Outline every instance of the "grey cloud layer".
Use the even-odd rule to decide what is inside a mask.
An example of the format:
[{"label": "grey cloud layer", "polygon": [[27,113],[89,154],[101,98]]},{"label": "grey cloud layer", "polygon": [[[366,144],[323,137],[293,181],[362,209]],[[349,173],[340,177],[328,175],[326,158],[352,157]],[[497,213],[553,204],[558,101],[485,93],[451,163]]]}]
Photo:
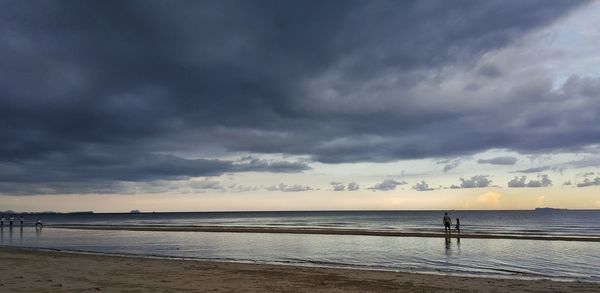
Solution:
[{"label": "grey cloud layer", "polygon": [[[294,172],[308,169],[307,164],[291,162],[268,163],[260,161],[238,163],[208,158],[235,152],[305,155],[325,163],[390,160],[464,155],[496,147],[531,152],[548,149],[578,148],[598,141],[600,80],[574,76],[557,90],[546,80],[521,81],[506,89],[501,80],[511,80],[508,72],[497,64],[477,64],[481,55],[510,45],[529,32],[552,23],[585,2],[582,1],[329,1],[323,6],[319,2],[245,1],[207,1],[167,3],[163,1],[32,2],[3,0],[0,12],[0,113],[3,125],[0,129],[0,181],[5,191],[25,183],[33,185],[49,182],[65,184],[101,179],[111,181],[143,181],[251,171]],[[456,72],[464,73],[465,83],[457,89],[448,89],[443,86]],[[200,152],[205,159],[193,159],[161,154]],[[563,107],[568,99],[577,99],[577,106]],[[498,95],[489,95],[488,88],[503,88]]]},{"label": "grey cloud layer", "polygon": [[99,181],[103,180],[130,181],[147,181],[163,179],[182,179],[198,176],[216,176],[230,172],[272,172],[279,173],[298,172],[311,169],[306,163],[298,162],[255,160],[244,162],[238,162],[214,159],[185,159],[172,155],[144,154],[140,155],[131,153],[118,155],[114,153],[103,155],[96,154],[91,156],[87,154],[79,155],[74,153],[68,156],[64,155],[55,155],[51,158],[43,160],[25,160],[18,162],[0,163],[0,182],[46,182],[67,181],[73,179],[77,181]]},{"label": "grey cloud layer", "polygon": [[514,171],[511,173],[537,173],[545,171],[552,169],[552,167],[548,166],[544,166],[540,167],[536,167],[520,170]]},{"label": "grey cloud layer", "polygon": [[481,164],[485,164],[502,165],[514,165],[517,161],[518,159],[514,157],[506,156],[502,156],[504,157],[496,157],[488,159],[479,159],[477,162]]}]

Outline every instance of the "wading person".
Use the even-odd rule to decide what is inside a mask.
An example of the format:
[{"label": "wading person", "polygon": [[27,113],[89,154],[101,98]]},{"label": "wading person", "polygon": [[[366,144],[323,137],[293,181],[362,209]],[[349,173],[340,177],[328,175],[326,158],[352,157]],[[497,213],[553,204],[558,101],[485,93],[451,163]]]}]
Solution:
[{"label": "wading person", "polygon": [[455,227],[458,233],[460,233],[460,221],[458,217],[456,220],[456,225]]},{"label": "wading person", "polygon": [[42,223],[38,218],[35,225],[36,229],[37,230],[41,230],[43,228],[43,224]]},{"label": "wading person", "polygon": [[451,219],[446,212],[443,218],[443,222],[445,229],[445,233],[451,233]]}]

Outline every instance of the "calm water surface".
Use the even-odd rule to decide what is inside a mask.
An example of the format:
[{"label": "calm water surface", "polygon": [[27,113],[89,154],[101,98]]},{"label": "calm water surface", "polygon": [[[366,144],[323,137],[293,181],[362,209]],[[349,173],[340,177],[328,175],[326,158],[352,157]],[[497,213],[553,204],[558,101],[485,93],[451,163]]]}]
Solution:
[{"label": "calm water surface", "polygon": [[[561,280],[580,280],[600,282],[600,243],[594,242],[493,239],[461,239],[335,235],[181,232],[112,231],[73,230],[54,228],[50,225],[40,233],[31,227],[9,229],[4,228],[0,234],[0,245],[120,254],[214,260],[288,264],[296,265],[344,267],[466,275],[499,276],[514,278],[549,278]],[[266,213],[197,213],[54,215],[39,216],[47,224],[71,223],[84,224],[135,224],[194,225],[282,227],[326,227],[362,229],[391,229],[404,231],[423,230],[440,230],[442,212],[270,212]],[[566,211],[543,213],[528,211],[462,212],[449,212],[453,218],[460,217],[465,230],[480,233],[488,233],[597,236],[600,213],[596,211]]]},{"label": "calm water surface", "polygon": [[[220,212],[198,213],[151,213],[129,214],[74,214],[32,215],[26,216],[32,222],[39,217],[47,224],[105,224],[118,225],[123,224],[132,225],[157,224],[161,225],[234,226],[279,227],[296,227],[394,230],[410,232],[419,231],[423,232],[440,231],[443,211],[316,211],[312,212]],[[462,229],[470,233],[514,234],[540,235],[585,236],[600,237],[600,210],[538,212],[532,211],[448,211],[453,220],[460,218]]]}]

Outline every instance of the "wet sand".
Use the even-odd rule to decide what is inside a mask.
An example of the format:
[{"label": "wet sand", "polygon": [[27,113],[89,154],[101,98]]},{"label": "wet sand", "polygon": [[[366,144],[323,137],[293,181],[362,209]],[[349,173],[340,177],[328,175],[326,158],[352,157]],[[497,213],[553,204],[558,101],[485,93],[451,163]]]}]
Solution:
[{"label": "wet sand", "polygon": [[0,247],[0,292],[201,292],[600,292],[600,284],[573,282],[560,282],[545,280],[525,280],[446,276],[434,275],[345,269],[315,268],[273,265],[232,263],[166,259],[156,259],[47,251]]},{"label": "wet sand", "polygon": [[510,239],[560,241],[571,241],[600,242],[600,237],[566,236],[517,235],[460,233],[456,233],[446,234],[442,232],[437,233],[433,232],[406,232],[382,230],[349,229],[323,228],[285,228],[263,227],[234,227],[212,226],[178,226],[156,225],[100,225],[78,224],[55,224],[48,227],[68,229],[103,230],[151,231],[176,232],[221,232],[244,233],[276,233],[299,234],[351,235],[376,236],[409,237],[448,238],[468,238],[491,239]]}]

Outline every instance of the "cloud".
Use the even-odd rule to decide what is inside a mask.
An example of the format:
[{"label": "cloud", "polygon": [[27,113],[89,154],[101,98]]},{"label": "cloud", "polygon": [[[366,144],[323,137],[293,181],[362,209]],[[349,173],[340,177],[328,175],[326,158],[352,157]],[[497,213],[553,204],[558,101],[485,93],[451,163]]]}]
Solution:
[{"label": "cloud", "polygon": [[265,190],[270,191],[292,192],[297,192],[308,191],[313,190],[313,188],[309,186],[297,185],[289,185],[282,183],[281,183],[277,185],[269,186],[265,187]]},{"label": "cloud", "polygon": [[478,69],[478,73],[488,78],[496,78],[501,76],[502,74],[501,69],[497,66],[493,64],[484,64]]},{"label": "cloud", "polygon": [[189,181],[188,186],[194,189],[209,189],[220,190],[224,189],[224,188],[219,181],[216,181],[208,179],[203,179],[205,180],[197,181]]},{"label": "cloud", "polygon": [[24,160],[17,163],[0,163],[0,194],[9,195],[79,193],[108,193],[122,190],[120,182],[144,182],[170,180],[182,180],[194,177],[215,176],[233,172],[267,172],[280,173],[301,172],[310,168],[306,163],[296,162],[255,160],[240,162],[216,159],[187,159],[171,155],[153,154],[123,153],[116,152],[109,154],[80,153],[74,152],[69,155],[55,155],[42,161],[34,160]]},{"label": "cloud", "polygon": [[333,191],[345,191],[346,189],[346,187],[343,183],[339,182],[331,182],[330,184],[332,185]]},{"label": "cloud", "polygon": [[430,191],[435,189],[430,187],[429,186],[425,181],[420,181],[422,182],[417,182],[413,187],[414,190],[421,191]]},{"label": "cloud", "polygon": [[600,177],[597,177],[593,179],[586,178],[581,182],[577,184],[577,187],[583,187],[596,186],[600,186]]},{"label": "cloud", "polygon": [[552,169],[551,167],[547,166],[543,166],[541,167],[537,167],[520,170],[513,171],[510,173],[537,173],[545,171]]},{"label": "cloud", "polygon": [[356,191],[360,189],[360,185],[355,182],[351,182],[347,184],[347,187],[344,183],[340,182],[331,182],[333,192],[334,191]]},{"label": "cloud", "polygon": [[582,172],[584,173],[580,173],[576,174],[576,177],[586,177],[595,175],[595,172]]},{"label": "cloud", "polygon": [[[563,164],[567,167],[577,168],[596,167],[596,168],[600,167],[600,157],[596,154],[591,154],[593,155],[588,155],[583,158],[584,159],[572,161]],[[596,150],[592,150],[592,152],[596,152]]]},{"label": "cloud", "polygon": [[453,185],[449,188],[455,189],[462,188],[475,188],[488,187],[492,181],[488,179],[489,175],[477,175],[475,176],[474,176],[469,179],[459,178],[461,182],[460,186]]},{"label": "cloud", "polygon": [[258,191],[260,188],[256,186],[252,186],[236,184],[232,184],[227,187],[227,191],[232,192],[245,192]]},{"label": "cloud", "polygon": [[496,157],[488,159],[479,159],[477,162],[480,164],[484,164],[503,165],[514,165],[517,161],[518,159],[514,157],[508,156],[502,156],[500,157]]},{"label": "cloud", "polygon": [[461,158],[451,160],[449,159],[442,160],[437,162],[437,164],[444,164],[443,171],[445,173],[446,173],[451,170],[456,168],[461,164],[463,159]]},{"label": "cloud", "polygon": [[355,183],[356,182],[353,182],[349,183],[347,187],[348,191],[356,191],[360,189],[360,188],[359,184]]},{"label": "cloud", "polygon": [[526,176],[521,176],[520,178],[515,176],[513,179],[508,182],[508,187],[525,187],[527,186],[526,181]]},{"label": "cloud", "polygon": [[385,179],[380,183],[378,183],[373,186],[372,186],[367,189],[383,191],[395,190],[398,185],[404,185],[408,183],[404,181],[397,181],[393,179]]},{"label": "cloud", "polygon": [[247,159],[241,163],[237,163],[233,165],[232,172],[244,172],[248,171],[257,172],[288,173],[295,173],[303,171],[310,170],[311,168],[309,165],[303,162],[292,162],[280,160],[269,161],[252,157],[247,157],[250,159]]},{"label": "cloud", "polygon": [[540,175],[538,180],[531,180],[527,183],[527,178],[526,176],[516,177],[509,181],[508,183],[508,187],[520,188],[525,187],[535,188],[540,187],[547,187],[552,185],[552,181],[549,179],[548,175]]},{"label": "cloud", "polygon": [[[493,148],[509,149],[524,153],[568,149],[576,150],[596,142],[598,136],[600,79],[572,75],[563,85],[552,83],[547,72],[538,66],[546,61],[525,56],[539,42],[536,34],[583,5],[584,1],[466,1],[462,2],[332,1],[323,6],[310,1],[294,3],[233,1],[201,1],[175,5],[162,1],[94,2],[73,4],[62,0],[42,4],[20,1],[3,6],[0,12],[0,55],[3,61],[0,73],[0,115],[5,126],[0,129],[0,172],[1,192],[53,185],[70,189],[91,182],[104,181],[98,187],[127,182],[174,180],[236,172],[298,172],[311,168],[303,162],[261,161],[236,162],[225,159],[240,153],[302,156],[322,163],[378,162],[468,155]],[[459,164],[449,163],[446,172]]]}]

